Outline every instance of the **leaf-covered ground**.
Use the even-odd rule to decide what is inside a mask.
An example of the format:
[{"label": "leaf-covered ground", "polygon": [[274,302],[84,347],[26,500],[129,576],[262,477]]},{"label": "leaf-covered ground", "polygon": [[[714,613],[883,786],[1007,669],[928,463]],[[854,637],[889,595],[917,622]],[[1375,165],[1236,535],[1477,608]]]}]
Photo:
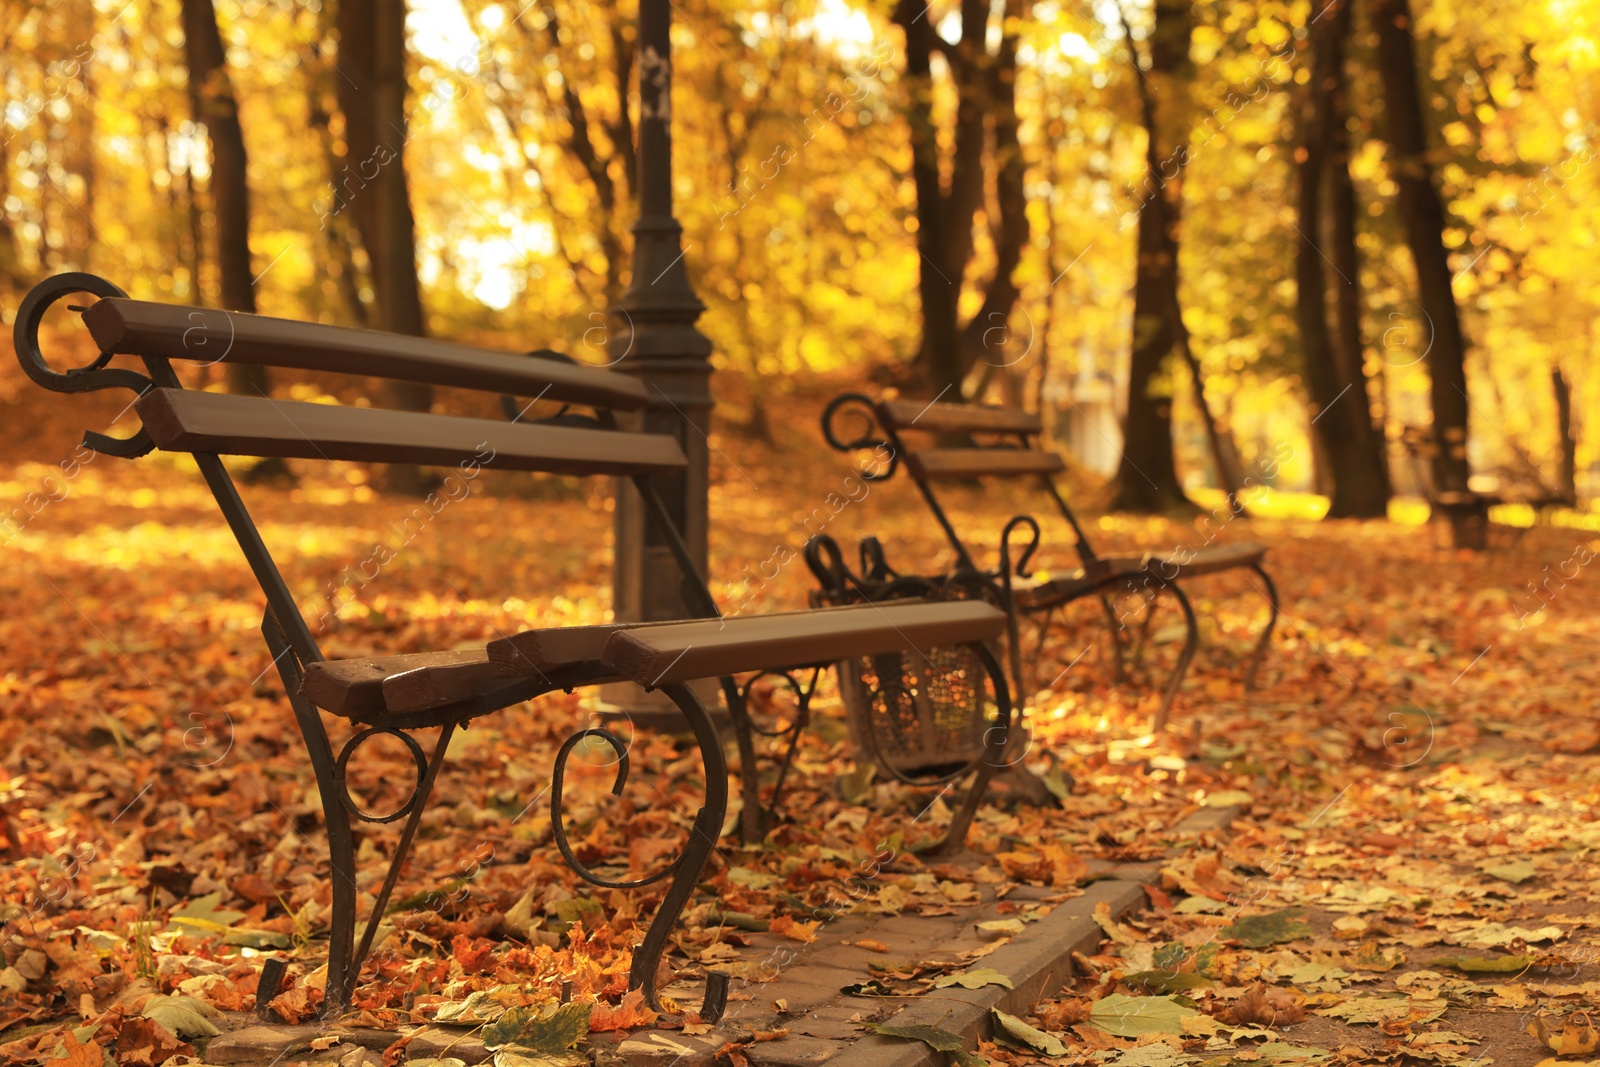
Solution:
[{"label": "leaf-covered ground", "polygon": [[[832,695],[802,749],[784,823],[758,848],[726,841],[680,934],[672,966],[688,976],[715,964],[742,924],[805,940],[817,914],[856,906],[920,911],[966,907],[977,884],[1035,883],[1070,892],[1098,860],[1163,858],[1169,829],[1199,807],[1240,806],[1232,831],[1154,865],[1145,915],[1108,928],[1109,941],[1069,989],[1033,1012],[1053,1062],[1534,1062],[1536,1017],[1554,1052],[1598,1055],[1585,1015],[1600,981],[1594,847],[1595,654],[1600,590],[1589,532],[1542,526],[1477,557],[1447,551],[1430,527],[1275,519],[1196,523],[1094,516],[1102,547],[1164,549],[1246,537],[1265,541],[1286,608],[1257,692],[1238,680],[1262,607],[1249,580],[1224,575],[1193,586],[1207,641],[1164,737],[1149,737],[1152,688],[1109,681],[1100,611],[1080,608],[1039,654],[1029,766],[1075,788],[1059,808],[984,808],[963,863],[926,869],[910,848],[936,834],[953,800],[860,778]],[[6,918],[0,1011],[0,1061],[150,1064],[189,1054],[211,1029],[210,1009],[251,1009],[262,954],[288,955],[292,978],[272,1010],[289,1021],[315,1013],[330,890],[315,789],[259,630],[261,598],[202,484],[184,459],[70,461],[85,409],[15,391],[7,415],[20,426],[0,488],[14,509],[0,568],[0,749],[0,897]],[[357,1001],[355,1019],[372,1026],[550,1010],[567,982],[592,1031],[645,1025],[652,1015],[624,993],[631,949],[660,893],[592,891],[566,869],[552,846],[545,790],[556,745],[593,719],[592,694],[548,697],[477,722],[459,736]],[[423,522],[408,503],[373,494],[362,469],[304,467],[298,487],[251,487],[246,494],[329,656],[471,645],[530,626],[602,621],[608,605],[608,486],[484,476]],[[798,550],[822,528],[844,543],[874,531],[904,571],[944,560],[935,529],[905,483],[861,489],[803,426],[772,447],[715,438],[714,564],[724,605],[751,612],[803,605],[811,583]],[[643,874],[674,854],[701,794],[699,761],[670,737],[637,732],[628,792],[612,800],[604,761],[574,772],[568,816],[585,862]],[[373,809],[403,799],[410,757],[375,742],[353,765],[355,788]],[[1024,500],[976,490],[960,498],[957,520],[992,533]],[[362,904],[369,903],[398,830],[362,830]],[[1159,676],[1179,637],[1171,610],[1156,614],[1142,676]],[[1025,1042],[983,1047],[993,1061],[1041,1059]],[[870,891],[859,905],[838,889],[854,877]]]}]

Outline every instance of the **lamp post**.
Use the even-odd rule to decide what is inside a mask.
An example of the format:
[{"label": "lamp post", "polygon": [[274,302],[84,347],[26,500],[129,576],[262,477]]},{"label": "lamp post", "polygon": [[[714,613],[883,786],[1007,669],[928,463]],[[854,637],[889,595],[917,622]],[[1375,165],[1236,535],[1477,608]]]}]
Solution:
[{"label": "lamp post", "polygon": [[[666,506],[683,535],[702,575],[707,573],[709,387],[711,342],[694,325],[704,307],[689,284],[681,241],[682,229],[673,214],[671,143],[671,0],[640,0],[636,57],[640,101],[636,191],[638,207],[630,283],[613,310],[608,352],[616,370],[637,375],[650,391],[650,400],[639,419],[645,430],[677,436],[689,460],[685,473],[658,480]],[[617,620],[638,621],[685,618],[693,613],[681,594],[681,576],[665,539],[630,483],[619,479],[615,517],[614,610]],[[682,718],[674,705],[627,682],[605,687],[602,699],[635,717],[661,718],[664,723]]]}]

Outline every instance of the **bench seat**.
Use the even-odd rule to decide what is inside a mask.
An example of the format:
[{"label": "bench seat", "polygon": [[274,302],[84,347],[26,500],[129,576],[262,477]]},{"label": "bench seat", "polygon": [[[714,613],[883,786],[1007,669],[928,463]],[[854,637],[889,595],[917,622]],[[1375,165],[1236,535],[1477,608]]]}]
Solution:
[{"label": "bench seat", "polygon": [[507,689],[509,679],[536,677],[560,687],[575,668],[583,668],[584,682],[626,679],[650,686],[722,675],[791,667],[901,650],[908,642],[919,649],[992,640],[1003,632],[1005,615],[987,603],[900,601],[883,605],[860,605],[749,617],[646,623],[618,623],[530,630],[491,642],[486,648],[325,661],[308,665],[300,693],[325,711],[369,724],[461,703]]}]

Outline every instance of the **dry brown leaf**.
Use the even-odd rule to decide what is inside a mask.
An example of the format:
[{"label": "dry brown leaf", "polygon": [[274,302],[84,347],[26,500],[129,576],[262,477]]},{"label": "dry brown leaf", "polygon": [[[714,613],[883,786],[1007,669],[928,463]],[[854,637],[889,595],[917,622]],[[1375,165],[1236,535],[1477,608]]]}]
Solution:
[{"label": "dry brown leaf", "polygon": [[1293,1024],[1305,1020],[1304,998],[1294,990],[1277,988],[1258,981],[1214,1016],[1230,1025],[1273,1027]]}]

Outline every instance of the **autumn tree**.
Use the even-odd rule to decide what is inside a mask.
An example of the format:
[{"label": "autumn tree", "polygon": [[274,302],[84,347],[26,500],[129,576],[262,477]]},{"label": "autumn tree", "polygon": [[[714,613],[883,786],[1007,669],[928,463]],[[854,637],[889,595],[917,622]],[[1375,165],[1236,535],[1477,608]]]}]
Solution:
[{"label": "autumn tree", "polygon": [[[1180,340],[1181,315],[1176,314],[1178,223],[1181,201],[1180,178],[1187,154],[1180,104],[1194,73],[1189,49],[1193,30],[1193,7],[1187,0],[1157,0],[1148,43],[1148,65],[1135,71],[1141,118],[1146,132],[1146,184],[1139,194],[1131,358],[1121,459],[1115,478],[1114,509],[1157,513],[1190,505],[1177,476],[1172,431],[1171,357]],[[1131,32],[1126,33],[1129,49],[1135,48]],[[1142,67],[1136,51],[1132,57],[1136,68]]]},{"label": "autumn tree", "polygon": [[[1397,202],[1414,265],[1420,308],[1428,323],[1426,364],[1430,377],[1429,392],[1433,417],[1433,476],[1436,489],[1443,494],[1468,494],[1468,398],[1465,374],[1466,343],[1452,286],[1452,275],[1444,238],[1446,218],[1429,159],[1409,0],[1372,0],[1372,21],[1378,37],[1377,59],[1384,92],[1385,110],[1383,127],[1389,150],[1389,172],[1398,189]],[[1474,538],[1471,524],[1456,524],[1457,541]]]},{"label": "autumn tree", "polygon": [[1389,490],[1382,432],[1374,426],[1363,355],[1359,258],[1356,243],[1356,194],[1349,170],[1349,133],[1347,125],[1344,52],[1352,22],[1353,0],[1322,0],[1315,8],[1309,24],[1309,77],[1303,98],[1296,180],[1299,241],[1296,252],[1297,313],[1305,377],[1312,401],[1311,427],[1332,484],[1329,518],[1385,517]]},{"label": "autumn tree", "polygon": [[[988,41],[992,10],[986,0],[961,0],[959,37],[951,43],[937,33],[926,5],[915,0],[901,0],[892,16],[906,37],[904,74],[917,228],[921,337],[918,352],[931,392],[948,400],[964,399],[962,383],[992,343],[1006,337],[1006,325],[1019,294],[1013,274],[1030,237],[1023,186],[1024,165],[1017,133],[1016,94],[1016,24],[1026,13],[1023,0],[1007,0],[997,49],[991,53]],[[988,217],[997,260],[978,312],[963,325],[958,309],[964,281],[975,248],[974,226],[985,199],[986,176],[994,171],[997,203]],[[938,53],[946,59],[956,100],[949,159],[941,152],[932,59]]]},{"label": "autumn tree", "polygon": [[[212,0],[181,0],[189,91],[196,123],[204,127],[210,149],[209,199],[213,217],[221,306],[226,309],[255,314],[254,276],[249,242],[250,220],[250,197],[247,154],[238,109]],[[226,365],[227,383],[232,392],[265,396],[269,385],[266,367],[233,362]]]},{"label": "autumn tree", "polygon": [[[377,327],[388,332],[425,337],[426,329],[417,274],[415,228],[404,156],[408,137],[405,0],[339,0],[339,103],[345,119],[346,151],[339,191],[348,197],[362,243],[370,259]],[[426,411],[431,405],[432,387],[421,383],[391,382],[385,384],[390,405],[403,410]],[[425,490],[431,481],[418,467],[390,466],[384,480],[389,489],[414,494]]]}]

